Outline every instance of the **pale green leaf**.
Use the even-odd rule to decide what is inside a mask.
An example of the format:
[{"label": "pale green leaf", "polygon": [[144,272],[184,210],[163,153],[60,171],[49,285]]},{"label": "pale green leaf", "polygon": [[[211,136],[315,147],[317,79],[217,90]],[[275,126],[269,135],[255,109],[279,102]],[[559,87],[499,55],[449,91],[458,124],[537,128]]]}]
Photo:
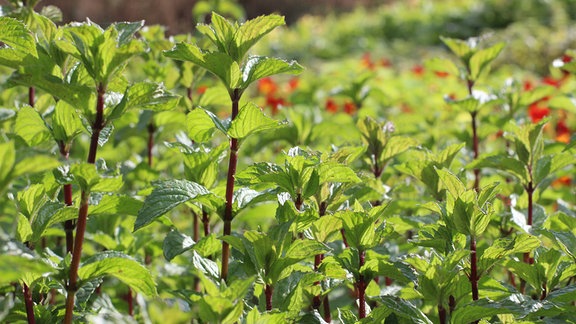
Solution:
[{"label": "pale green leaf", "polygon": [[57,102],[54,113],[52,117],[52,123],[54,138],[58,141],[62,141],[65,143],[70,143],[77,135],[81,134],[84,129],[80,118],[74,107],[69,104],[64,100],[61,100]]},{"label": "pale green leaf", "polygon": [[[103,216],[126,215],[137,215],[139,209],[142,207],[143,203],[139,200],[135,198],[129,196],[119,195],[104,195],[97,205],[90,205],[88,211],[89,215],[94,216]],[[107,190],[113,192],[115,190]]]},{"label": "pale green leaf", "polygon": [[470,59],[469,65],[470,67],[470,72],[472,80],[476,80],[480,75],[500,53],[506,44],[502,43],[498,43],[488,48],[480,50],[474,53]]},{"label": "pale green leaf", "polygon": [[27,105],[20,108],[17,115],[14,131],[19,136],[25,141],[28,146],[34,146],[45,142],[51,138],[51,133],[39,113],[33,108]]},{"label": "pale green leaf", "polygon": [[33,235],[30,240],[36,242],[41,239],[47,229],[55,224],[59,224],[65,221],[70,220],[76,219],[78,216],[78,209],[74,207],[65,207],[59,203],[49,203],[44,205],[32,223]]},{"label": "pale green leaf", "polygon": [[244,64],[242,70],[242,84],[241,88],[244,89],[248,87],[252,83],[262,78],[282,73],[297,74],[301,73],[303,71],[303,67],[294,61],[289,62],[280,59],[261,56],[251,56]]},{"label": "pale green leaf", "polygon": [[17,163],[13,171],[13,176],[16,177],[26,174],[38,173],[51,170],[60,166],[61,162],[57,159],[53,157],[44,155],[37,155],[35,156],[27,157]]},{"label": "pale green leaf", "polygon": [[147,296],[153,296],[157,295],[155,283],[148,269],[147,269],[139,263],[128,256],[119,252],[113,251],[101,252],[89,258],[83,263],[78,271],[78,276],[84,281],[90,280],[94,278],[107,275],[112,276],[123,282],[136,291]]},{"label": "pale green leaf", "polygon": [[16,152],[14,142],[11,141],[6,143],[0,143],[0,156],[3,156],[0,160],[0,188],[7,184],[13,170],[16,159]]},{"label": "pale green leaf", "polygon": [[[30,55],[37,57],[36,44],[35,40],[32,34],[23,23],[13,18],[3,16],[5,17],[0,17],[0,40],[23,56]],[[4,51],[5,49],[0,50],[0,51]]]},{"label": "pale green leaf", "polygon": [[454,198],[459,197],[466,191],[466,187],[459,178],[447,169],[435,169],[443,186]]},{"label": "pale green leaf", "polygon": [[213,121],[213,118],[210,117],[205,110],[200,108],[196,108],[188,113],[186,116],[186,124],[189,137],[196,142],[200,143],[204,143],[209,141],[213,138],[214,130],[217,129]]},{"label": "pale green leaf", "polygon": [[271,118],[266,116],[259,107],[252,103],[248,103],[241,108],[236,118],[232,121],[229,129],[228,130],[228,135],[233,138],[239,139],[243,139],[254,133],[279,127],[279,123]]},{"label": "pale green leaf", "polygon": [[25,276],[32,274],[41,275],[52,271],[51,267],[37,258],[28,257],[17,255],[0,254],[0,273],[3,273],[0,277],[0,284],[7,285],[24,279]]},{"label": "pale green leaf", "polygon": [[244,23],[238,28],[234,37],[238,50],[237,59],[241,61],[251,47],[257,43],[261,38],[277,27],[285,24],[284,17],[273,14],[269,15],[260,16]]},{"label": "pale green leaf", "polygon": [[317,170],[319,177],[319,181],[321,184],[329,182],[350,183],[356,183],[361,182],[360,178],[356,174],[353,169],[345,165],[335,162],[329,161],[321,163],[317,166]]}]

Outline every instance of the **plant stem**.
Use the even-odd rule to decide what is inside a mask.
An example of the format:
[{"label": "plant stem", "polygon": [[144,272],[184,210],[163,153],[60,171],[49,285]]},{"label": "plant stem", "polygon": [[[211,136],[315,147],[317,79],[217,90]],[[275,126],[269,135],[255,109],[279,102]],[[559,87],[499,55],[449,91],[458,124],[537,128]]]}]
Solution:
[{"label": "plant stem", "polygon": [[35,88],[33,87],[29,87],[28,90],[28,102],[31,107],[34,107],[35,103]]},{"label": "plant stem", "polygon": [[324,313],[323,315],[324,319],[327,323],[331,323],[331,315],[330,304],[328,295],[325,295],[324,299],[323,300],[323,309]]},{"label": "plant stem", "polygon": [[347,242],[347,240],[345,234],[345,230],[346,229],[342,228],[340,230],[343,242],[346,248],[350,247],[349,246]]},{"label": "plant stem", "polygon": [[[472,141],[473,151],[474,160],[478,159],[479,153],[479,141],[477,133],[477,111],[472,111],[471,114],[472,137]],[[477,167],[473,171],[475,176],[474,183],[474,188],[476,192],[480,192],[480,171]]]},{"label": "plant stem", "polygon": [[472,294],[472,298],[474,301],[479,299],[478,286],[478,281],[479,279],[477,265],[477,260],[476,241],[474,236],[470,236],[470,247],[471,267],[470,278]]},{"label": "plant stem", "polygon": [[148,125],[147,127],[148,135],[147,150],[148,166],[152,168],[153,162],[153,154],[154,138],[154,134],[156,129],[153,122],[151,121]]},{"label": "plant stem", "polygon": [[[233,218],[233,209],[234,179],[237,165],[238,143],[238,139],[234,138],[230,138],[230,153],[226,189],[226,202],[223,219],[224,223],[223,235],[226,236],[231,234],[231,222]],[[227,281],[229,259],[230,253],[230,248],[228,242],[222,241],[222,256],[221,279]],[[241,94],[240,89],[234,89],[231,94],[232,106],[232,111],[231,120],[234,120],[238,114],[239,107],[239,102]]]},{"label": "plant stem", "polygon": [[271,311],[272,309],[272,300],[273,290],[273,286],[266,284],[265,287],[266,308],[267,311]]},{"label": "plant stem", "polygon": [[[359,304],[359,318],[361,319],[366,317],[366,302],[365,297],[366,283],[365,279],[363,275],[359,275],[358,281],[357,281],[356,285]],[[365,262],[365,251],[359,249],[359,270],[362,268]]]},{"label": "plant stem", "polygon": [[23,284],[23,291],[26,311],[28,324],[36,324],[35,317],[33,306],[34,305],[29,287],[25,284]]},{"label": "plant stem", "polygon": [[[82,252],[82,248],[87,221],[89,201],[89,191],[82,189],[80,205],[76,229],[76,233],[69,273],[69,280],[66,288],[67,294],[64,323],[68,324],[72,323],[75,297],[75,295],[78,289],[77,285],[78,281],[78,271]],[[95,119],[92,125],[92,132],[87,163],[95,164],[98,145],[98,140],[101,130],[105,127],[104,114],[104,101],[105,87],[101,82],[97,89],[97,102]]]},{"label": "plant stem", "polygon": [[[74,241],[74,237],[73,233],[75,226],[75,220],[68,220],[64,222],[64,227],[66,243],[66,253],[72,253],[73,249]],[[66,206],[73,206],[73,197],[72,184],[64,184],[63,187],[64,203],[65,201]],[[58,144],[61,155],[65,161],[69,161],[69,154],[70,150],[69,146],[65,143],[60,141]]]},{"label": "plant stem", "polygon": [[447,319],[447,314],[446,310],[442,304],[440,303],[437,308],[438,308],[439,320],[440,324],[445,324]]},{"label": "plant stem", "polygon": [[202,219],[204,232],[204,236],[209,236],[210,234],[210,222],[209,215],[208,211],[207,211],[203,209],[202,212]]}]

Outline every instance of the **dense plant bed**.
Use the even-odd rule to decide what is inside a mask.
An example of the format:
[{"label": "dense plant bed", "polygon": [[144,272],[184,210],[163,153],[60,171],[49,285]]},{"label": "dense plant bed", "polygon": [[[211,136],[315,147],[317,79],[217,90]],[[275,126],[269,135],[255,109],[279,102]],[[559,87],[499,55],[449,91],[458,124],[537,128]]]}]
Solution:
[{"label": "dense plant bed", "polygon": [[27,5],[13,1],[0,18],[1,67],[0,150],[0,272],[0,319],[4,322],[139,322],[264,323],[305,322],[366,323],[576,322],[576,230],[574,149],[576,53],[569,51],[551,63],[550,75],[544,77],[503,64],[493,71],[493,63],[506,49],[506,44],[486,36],[464,40],[445,37],[439,39],[452,54],[420,62],[393,60],[370,53],[329,62],[307,60],[307,67],[289,59],[258,55],[261,39],[285,22],[282,16],[268,15],[237,24],[213,12],[210,25],[198,25],[196,34],[166,38],[164,28],[136,22],[116,23],[104,28],[90,21],[59,26]]}]

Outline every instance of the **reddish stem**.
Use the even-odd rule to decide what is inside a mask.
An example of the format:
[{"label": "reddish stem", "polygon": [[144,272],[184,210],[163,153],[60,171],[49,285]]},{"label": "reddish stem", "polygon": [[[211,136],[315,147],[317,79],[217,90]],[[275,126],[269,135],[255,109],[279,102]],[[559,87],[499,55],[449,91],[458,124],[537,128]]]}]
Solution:
[{"label": "reddish stem", "polygon": [[541,292],[540,300],[544,300],[547,296],[547,286],[546,282],[543,282],[542,287],[542,294]]},{"label": "reddish stem", "polygon": [[[82,251],[83,242],[87,223],[89,200],[89,191],[82,190],[81,195],[81,199],[76,229],[76,233],[69,273],[69,280],[66,288],[67,290],[66,308],[64,322],[66,324],[72,324],[75,296],[78,289],[77,285],[78,281],[78,272]],[[105,127],[104,114],[104,101],[105,87],[101,82],[97,89],[97,102],[95,119],[92,125],[92,132],[88,157],[87,162],[91,164],[95,164],[98,145],[98,140],[101,130]]]},{"label": "reddish stem", "polygon": [[323,302],[324,319],[327,323],[331,323],[331,315],[330,304],[328,295],[325,295]]},{"label": "reddish stem", "polygon": [[[359,276],[358,280],[356,284],[357,292],[359,303],[359,318],[361,319],[366,317],[366,301],[365,297],[366,283],[365,279],[363,275],[359,275]],[[361,250],[359,252],[359,270],[361,269],[365,262],[365,251]]]},{"label": "reddish stem", "polygon": [[198,242],[199,238],[199,218],[197,213],[193,211],[192,210],[193,224],[193,238],[194,242]]},{"label": "reddish stem", "polygon": [[125,296],[125,299],[128,305],[128,312],[129,316],[133,317],[134,315],[134,297],[131,288],[128,288],[128,291]]},{"label": "reddish stem", "polygon": [[29,87],[28,90],[28,101],[30,106],[33,107],[35,106],[35,88],[33,87]]},{"label": "reddish stem", "polygon": [[443,305],[442,304],[438,304],[438,308],[439,320],[440,324],[445,324],[447,319],[447,312]]},{"label": "reddish stem", "polygon": [[271,311],[272,309],[272,300],[273,290],[273,286],[266,284],[265,287],[266,308],[267,311]]},{"label": "reddish stem", "polygon": [[25,301],[25,305],[28,323],[29,324],[36,324],[35,317],[33,306],[34,304],[32,298],[31,292],[29,288],[26,284],[23,284],[23,292]]},{"label": "reddish stem", "polygon": [[203,224],[204,236],[209,236],[210,234],[210,222],[209,215],[208,211],[204,210],[202,210],[202,220]]},{"label": "reddish stem", "polygon": [[343,229],[340,229],[341,234],[343,242],[346,248],[350,247],[349,246],[346,239],[345,233],[345,229],[341,228]]},{"label": "reddish stem", "polygon": [[[224,223],[223,235],[226,236],[231,234],[231,222],[233,218],[233,204],[234,182],[234,177],[236,172],[238,153],[238,139],[234,138],[230,138],[230,153],[226,189],[226,202],[223,219]],[[222,279],[227,281],[229,259],[230,255],[230,249],[229,245],[226,241],[222,241],[222,255],[221,278]],[[231,120],[234,120],[238,114],[240,96],[241,94],[240,89],[234,89],[231,95],[232,105],[232,111]]]},{"label": "reddish stem", "polygon": [[[535,188],[534,189],[533,183],[531,180],[525,188],[528,198],[527,222],[528,227],[533,225],[533,196]],[[526,252],[523,256],[523,261],[528,264],[532,264],[534,260],[530,257],[530,253]]]}]

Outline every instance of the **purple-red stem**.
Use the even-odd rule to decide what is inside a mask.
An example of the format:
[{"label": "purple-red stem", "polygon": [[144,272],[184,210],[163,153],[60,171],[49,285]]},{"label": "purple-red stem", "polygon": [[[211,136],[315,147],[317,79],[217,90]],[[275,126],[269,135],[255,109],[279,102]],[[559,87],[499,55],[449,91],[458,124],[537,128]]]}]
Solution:
[{"label": "purple-red stem", "polygon": [[35,318],[33,306],[34,304],[33,302],[31,293],[28,286],[25,284],[23,284],[23,292],[25,301],[25,305],[28,323],[29,324],[34,324],[36,323]]},{"label": "purple-red stem", "polygon": [[[321,304],[323,304],[323,317],[326,322],[331,323],[331,313],[330,309],[329,298],[327,294],[321,300],[321,295],[317,295],[313,297],[312,304],[313,308],[319,310]],[[314,261],[314,271],[318,271],[321,264],[323,260],[324,256],[323,254],[316,254]],[[323,217],[326,213],[327,209],[327,205],[326,201],[322,201],[319,206],[319,217]],[[314,283],[315,285],[319,285],[320,283],[319,281]]]},{"label": "purple-red stem", "polygon": [[446,310],[442,304],[438,304],[438,308],[439,320],[440,324],[446,324],[447,316],[447,312]]},{"label": "purple-red stem", "polygon": [[329,299],[328,295],[325,295],[323,302],[324,319],[327,323],[331,323],[331,312]]},{"label": "purple-red stem", "polygon": [[148,164],[149,167],[152,167],[153,163],[153,156],[154,136],[155,130],[156,130],[153,122],[151,121],[148,125],[147,127],[148,133],[147,152]]},{"label": "purple-red stem", "polygon": [[345,229],[343,228],[340,229],[340,230],[343,242],[345,247],[348,248],[349,246],[346,239],[345,233]]},{"label": "purple-red stem", "polygon": [[[367,284],[363,275],[359,275],[358,282],[357,280],[356,287],[358,296],[359,306],[359,318],[361,319],[366,317],[366,307],[365,292]],[[359,249],[359,270],[362,268],[365,262],[365,251]]]},{"label": "purple-red stem", "polygon": [[[64,222],[64,227],[66,243],[66,253],[73,253],[74,237],[73,233],[75,226],[74,220],[68,220]],[[73,206],[73,197],[72,184],[64,184],[63,187],[64,203],[65,201],[66,206]],[[67,162],[69,158],[69,146],[63,142],[58,142],[61,155]]]},{"label": "purple-red stem", "polygon": [[[528,227],[533,225],[533,197],[534,191],[535,189],[532,181],[531,180],[525,188],[528,198],[527,222]],[[530,257],[530,253],[526,252],[523,257],[523,261],[528,264],[532,264],[534,260]]]},{"label": "purple-red stem", "polygon": [[199,233],[199,218],[197,213],[193,211],[192,210],[193,224],[193,238],[194,242],[198,242],[199,238],[200,240]]},{"label": "purple-red stem", "polygon": [[272,309],[272,300],[273,290],[273,286],[266,284],[265,287],[266,308],[267,311],[271,311]]},{"label": "purple-red stem", "polygon": [[[82,253],[82,249],[88,214],[89,198],[89,191],[82,190],[81,195],[81,199],[76,229],[76,233],[71,263],[69,273],[69,280],[66,288],[67,290],[66,308],[64,322],[66,324],[71,324],[73,319],[73,315],[75,296],[78,289],[77,285],[78,281],[78,270]],[[98,140],[101,130],[105,127],[104,114],[104,101],[105,87],[101,82],[97,89],[97,102],[95,119],[92,125],[92,132],[87,163],[95,164],[98,145]]]},{"label": "purple-red stem", "polygon": [[207,211],[203,209],[202,212],[202,220],[203,224],[204,236],[209,236],[210,234],[210,222],[209,215],[208,211]]},{"label": "purple-red stem", "polygon": [[35,103],[35,88],[33,87],[29,87],[28,92],[28,101],[30,106],[33,107],[34,107]]},{"label": "purple-red stem", "polygon": [[[231,234],[231,223],[233,216],[233,207],[234,179],[236,171],[238,154],[238,138],[230,138],[230,154],[227,178],[226,191],[226,202],[223,219],[224,223],[223,235],[226,236]],[[222,255],[221,278],[226,281],[227,280],[229,259],[230,255],[230,249],[229,245],[226,241],[222,241]],[[241,94],[240,89],[234,89],[231,95],[232,105],[232,111],[231,120],[234,120],[238,114],[239,108],[239,102]]]}]

